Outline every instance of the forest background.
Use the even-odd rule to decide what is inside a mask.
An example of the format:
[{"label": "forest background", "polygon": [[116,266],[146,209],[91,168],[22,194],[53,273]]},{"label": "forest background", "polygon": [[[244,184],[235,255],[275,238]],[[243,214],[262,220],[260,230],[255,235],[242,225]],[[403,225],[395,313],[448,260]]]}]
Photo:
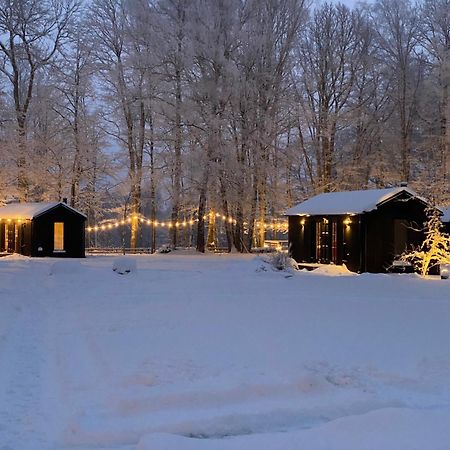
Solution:
[{"label": "forest background", "polygon": [[[309,3],[303,0],[125,0],[0,0],[0,201],[52,201],[68,198],[69,204],[87,214],[89,226],[131,217],[127,238],[131,247],[150,245],[155,250],[159,231],[154,222],[162,219],[174,225],[165,230],[166,240],[175,245],[194,245],[203,252],[217,215],[227,218],[220,224],[227,247],[243,251],[263,244],[266,233],[263,224],[282,216],[284,209],[316,193],[340,190],[392,187],[404,182],[439,205],[449,205],[450,114],[449,97],[450,71],[450,0],[380,0],[348,6],[337,3]],[[99,237],[100,244],[114,244],[125,235],[110,233],[108,237]],[[194,222],[187,232],[174,224]],[[152,227],[143,227],[143,216],[152,221]]]}]

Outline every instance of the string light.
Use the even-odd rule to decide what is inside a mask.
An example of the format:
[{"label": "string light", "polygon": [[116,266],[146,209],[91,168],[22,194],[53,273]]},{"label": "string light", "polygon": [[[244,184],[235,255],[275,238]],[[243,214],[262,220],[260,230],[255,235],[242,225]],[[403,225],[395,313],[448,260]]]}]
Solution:
[{"label": "string light", "polygon": [[[165,222],[153,221],[143,216],[134,215],[116,221],[112,221],[108,223],[96,224],[86,228],[87,233],[93,232],[111,230],[127,224],[131,224],[133,221],[137,221],[144,225],[146,225],[171,229],[173,228],[180,229],[185,228],[188,226],[193,226],[199,219],[192,219],[173,222],[169,221]],[[282,233],[286,233],[288,228],[288,223],[283,221],[269,224],[262,221],[260,222],[256,222],[255,227],[258,229],[264,228],[264,229]],[[210,219],[215,221],[217,219],[221,220],[225,223],[236,225],[238,221],[232,217],[211,211],[208,214],[203,216],[204,220]],[[4,220],[9,223],[13,221],[20,223],[25,220],[21,218],[11,219],[12,218],[4,219],[0,218],[0,222]],[[349,217],[343,223],[347,225],[351,223],[351,218]],[[248,222],[243,222],[243,226],[248,226]]]},{"label": "string light", "polygon": [[[199,219],[193,219],[173,222],[169,221],[165,222],[164,221],[152,220],[142,216],[133,215],[116,221],[105,224],[98,224],[93,226],[89,226],[86,228],[86,232],[110,230],[114,228],[118,228],[121,225],[130,224],[134,221],[137,221],[144,225],[171,229],[175,228],[179,229],[194,225]],[[283,221],[270,224],[263,222],[256,222],[256,228],[261,229],[269,230],[282,233],[287,233],[288,223]],[[235,218],[211,211],[202,217],[205,220],[209,219],[214,220],[220,219],[225,223],[236,225],[237,221]],[[248,226],[248,222],[243,222],[243,226]]]}]

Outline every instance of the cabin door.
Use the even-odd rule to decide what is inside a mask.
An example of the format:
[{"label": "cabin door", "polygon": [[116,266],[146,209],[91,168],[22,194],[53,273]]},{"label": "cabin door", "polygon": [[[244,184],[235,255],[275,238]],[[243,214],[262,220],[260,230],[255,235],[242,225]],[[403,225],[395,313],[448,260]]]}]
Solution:
[{"label": "cabin door", "polygon": [[337,219],[324,219],[316,223],[316,261],[323,263],[332,263],[337,264],[338,260],[337,235]]},{"label": "cabin door", "polygon": [[11,223],[5,223],[4,233],[5,233],[4,237],[5,247],[6,252],[10,253],[14,253],[15,251],[15,225]]}]

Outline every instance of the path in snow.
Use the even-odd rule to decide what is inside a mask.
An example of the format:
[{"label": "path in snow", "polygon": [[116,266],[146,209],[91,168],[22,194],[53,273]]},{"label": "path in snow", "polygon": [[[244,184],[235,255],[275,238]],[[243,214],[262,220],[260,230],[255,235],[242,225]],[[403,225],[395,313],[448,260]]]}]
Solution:
[{"label": "path in snow", "polygon": [[[47,433],[48,421],[53,419],[43,408],[44,395],[43,390],[43,373],[46,364],[47,350],[44,345],[46,318],[41,309],[39,294],[35,297],[32,293],[35,289],[27,289],[16,284],[17,279],[13,279],[14,284],[10,290],[1,296],[8,300],[2,303],[2,320],[0,390],[0,432],[2,437],[0,449],[5,450],[16,450],[18,441],[22,450],[50,448]],[[5,313],[5,309],[10,309],[10,314]],[[19,298],[13,301],[16,294]]]}]

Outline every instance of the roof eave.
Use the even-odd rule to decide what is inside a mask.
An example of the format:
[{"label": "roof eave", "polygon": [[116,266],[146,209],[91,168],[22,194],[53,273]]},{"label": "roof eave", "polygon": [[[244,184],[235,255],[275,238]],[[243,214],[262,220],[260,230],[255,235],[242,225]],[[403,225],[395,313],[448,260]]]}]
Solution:
[{"label": "roof eave", "polygon": [[51,211],[60,206],[62,206],[68,210],[77,214],[87,220],[87,216],[73,208],[63,202],[60,202],[55,205],[38,213],[31,218],[30,220],[36,219],[37,218]]}]

